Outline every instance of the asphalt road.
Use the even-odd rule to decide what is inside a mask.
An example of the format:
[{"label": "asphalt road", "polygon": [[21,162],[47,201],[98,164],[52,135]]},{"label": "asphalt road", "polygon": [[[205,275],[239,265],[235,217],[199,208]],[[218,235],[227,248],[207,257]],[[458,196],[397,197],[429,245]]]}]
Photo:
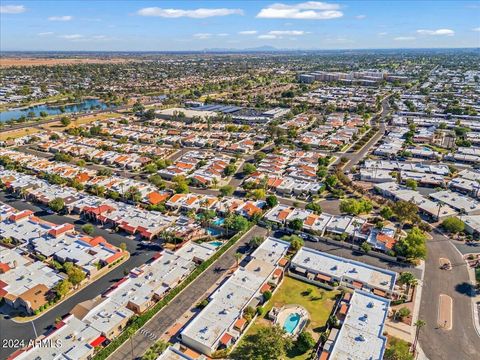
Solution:
[{"label": "asphalt road", "polygon": [[[142,332],[138,332],[113,353],[109,358],[111,360],[122,360],[136,358],[142,356],[147,349],[154,344],[156,340],[188,312],[191,307],[198,302],[201,297],[236,263],[234,256],[236,252],[246,248],[246,246],[250,239],[255,236],[266,236],[267,230],[258,226],[255,226],[216,261],[214,265],[209,268],[185,289],[168,305],[161,310],[142,328]],[[143,334],[153,334],[152,338]]]},{"label": "asphalt road", "polygon": [[384,119],[390,110],[388,99],[387,96],[382,102],[382,110],[379,116],[377,116],[377,122],[379,129],[375,135],[357,152],[350,153],[348,152],[344,154],[339,154],[340,157],[345,157],[350,160],[344,165],[344,171],[348,171],[352,168],[362,160],[363,160],[372,147],[385,135],[386,127]]},{"label": "asphalt road", "polygon": [[[470,284],[467,269],[467,265],[448,238],[437,232],[432,232],[433,239],[428,241],[427,245],[428,251],[419,317],[426,322],[426,326],[421,331],[419,341],[424,352],[430,360],[478,360],[480,356],[480,338],[475,331],[472,314],[472,288]],[[445,294],[453,298],[453,329],[448,331],[438,327],[437,321],[439,300],[440,294]],[[439,262],[440,257],[449,259],[452,264],[452,271],[440,270]]]},{"label": "asphalt road", "polygon": [[[111,233],[96,226],[94,236],[101,235],[111,243],[117,246],[123,242],[127,244],[127,250],[130,252],[131,256],[128,260],[102,277],[98,279],[40,317],[33,321],[37,334],[39,335],[46,331],[49,327],[55,323],[55,319],[69,313],[72,308],[77,304],[83,301],[94,298],[124,276],[124,272],[143,264],[152,257],[155,251],[151,249],[142,248],[141,244],[134,240],[129,239],[117,233]],[[31,322],[25,323],[18,323],[6,318],[0,313],[0,340],[7,339],[22,339],[27,341],[36,338],[33,326]],[[47,214],[44,210],[39,207],[26,202],[9,197],[4,193],[0,191],[0,200],[20,210],[28,209],[34,211],[36,215],[47,221],[59,224],[67,222],[75,224],[76,229],[79,230],[84,223],[83,221],[76,221],[68,217],[61,216],[54,214]],[[17,349],[0,347],[0,359],[4,358]]]}]

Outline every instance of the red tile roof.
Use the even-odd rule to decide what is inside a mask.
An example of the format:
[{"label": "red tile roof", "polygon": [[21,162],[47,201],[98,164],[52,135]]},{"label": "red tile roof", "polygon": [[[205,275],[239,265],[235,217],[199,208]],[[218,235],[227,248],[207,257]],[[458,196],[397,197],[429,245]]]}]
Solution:
[{"label": "red tile roof", "polygon": [[224,345],[228,345],[233,338],[233,336],[228,333],[227,333],[223,334],[223,335],[220,340],[220,343]]}]

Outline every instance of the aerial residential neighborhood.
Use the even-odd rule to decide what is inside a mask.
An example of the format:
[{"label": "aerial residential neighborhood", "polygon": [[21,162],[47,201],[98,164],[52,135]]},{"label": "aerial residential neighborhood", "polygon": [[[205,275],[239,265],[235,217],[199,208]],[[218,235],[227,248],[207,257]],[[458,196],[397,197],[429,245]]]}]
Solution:
[{"label": "aerial residential neighborhood", "polygon": [[0,13],[0,359],[13,360],[211,360],[478,360],[480,352],[480,8],[477,1],[358,2],[279,1],[86,1],[1,0]]}]

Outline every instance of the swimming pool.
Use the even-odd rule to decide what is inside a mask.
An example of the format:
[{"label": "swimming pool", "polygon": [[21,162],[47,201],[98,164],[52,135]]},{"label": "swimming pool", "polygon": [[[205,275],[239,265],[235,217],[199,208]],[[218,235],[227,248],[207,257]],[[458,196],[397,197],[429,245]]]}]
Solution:
[{"label": "swimming pool", "polygon": [[301,317],[301,315],[297,313],[291,313],[285,321],[283,328],[288,334],[293,334],[300,321]]},{"label": "swimming pool", "polygon": [[217,248],[218,247],[220,247],[223,243],[220,241],[214,241],[207,243]]},{"label": "swimming pool", "polygon": [[212,223],[213,225],[218,226],[222,226],[224,224],[225,220],[224,218],[219,218],[215,219]]},{"label": "swimming pool", "polygon": [[206,229],[207,234],[211,236],[217,236],[222,234],[222,231],[214,228],[212,228],[210,227]]}]

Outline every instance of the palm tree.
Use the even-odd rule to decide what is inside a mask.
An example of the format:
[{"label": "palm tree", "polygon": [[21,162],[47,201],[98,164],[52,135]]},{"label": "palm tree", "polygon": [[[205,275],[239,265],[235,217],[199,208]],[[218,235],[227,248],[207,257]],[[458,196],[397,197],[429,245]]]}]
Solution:
[{"label": "palm tree", "polygon": [[407,288],[406,293],[407,291],[407,297],[409,294],[411,285],[412,286],[416,286],[418,283],[417,279],[415,277],[412,273],[408,272],[402,272],[399,278],[399,282],[402,284],[403,284],[407,285]]},{"label": "palm tree", "polygon": [[236,265],[238,269],[240,260],[242,258],[242,254],[238,252],[237,251],[234,255],[234,256],[236,260],[237,265]]},{"label": "palm tree", "polygon": [[413,354],[415,357],[416,351],[416,349],[418,341],[420,331],[422,327],[426,326],[426,322],[424,320],[418,319],[414,324],[415,328],[416,326],[416,331],[414,341],[412,347]]}]

